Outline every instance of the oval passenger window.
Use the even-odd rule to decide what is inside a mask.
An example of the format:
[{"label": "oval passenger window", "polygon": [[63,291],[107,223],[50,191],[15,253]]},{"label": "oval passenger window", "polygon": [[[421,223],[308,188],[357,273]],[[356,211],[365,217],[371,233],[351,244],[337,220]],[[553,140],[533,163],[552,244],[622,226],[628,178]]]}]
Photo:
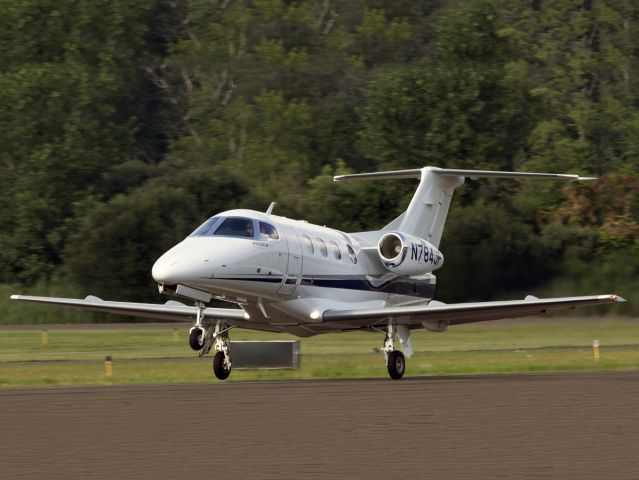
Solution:
[{"label": "oval passenger window", "polygon": [[310,254],[314,254],[314,248],[312,240],[306,235],[302,235],[302,241],[306,249]]},{"label": "oval passenger window", "polygon": [[328,254],[328,252],[327,247],[325,243],[322,239],[318,237],[316,239],[319,245],[320,253],[321,251],[322,256],[326,257]]},{"label": "oval passenger window", "polygon": [[336,242],[332,241],[331,240],[330,245],[331,249],[336,259],[341,259],[342,255],[339,247]]}]

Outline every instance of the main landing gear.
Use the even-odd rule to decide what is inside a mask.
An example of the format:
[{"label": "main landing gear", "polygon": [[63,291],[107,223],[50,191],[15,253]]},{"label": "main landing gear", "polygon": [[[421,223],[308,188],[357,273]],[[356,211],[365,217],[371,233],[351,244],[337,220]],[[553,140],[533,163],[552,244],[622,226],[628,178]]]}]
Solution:
[{"label": "main landing gear", "polygon": [[202,324],[204,304],[197,303],[198,310],[195,325],[190,329],[189,336],[189,344],[192,349],[199,352],[199,356],[201,357],[209,352],[214,345],[215,353],[213,361],[213,370],[216,377],[221,380],[226,380],[229,376],[232,368],[230,350],[230,340],[228,332],[233,327],[228,327],[218,320],[214,328],[205,329]]},{"label": "main landing gear", "polygon": [[[404,354],[400,351],[395,349],[394,344],[394,339],[399,328],[389,322],[388,328],[386,332],[383,346],[381,350],[384,354],[389,375],[393,379],[398,380],[403,377],[405,370],[405,361]],[[412,353],[408,339],[410,332],[407,327],[403,327],[399,330],[401,342],[408,356]]]}]

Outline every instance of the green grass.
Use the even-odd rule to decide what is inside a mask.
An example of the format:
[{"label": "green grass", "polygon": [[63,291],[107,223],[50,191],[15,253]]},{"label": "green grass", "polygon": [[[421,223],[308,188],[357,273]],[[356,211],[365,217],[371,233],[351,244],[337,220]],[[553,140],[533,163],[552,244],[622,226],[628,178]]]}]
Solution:
[{"label": "green grass", "polygon": [[[574,319],[570,318],[497,322],[454,327],[447,333],[414,332],[411,339],[416,354],[407,361],[407,376],[515,372],[639,369],[639,322],[631,319]],[[64,330],[48,330],[48,344],[41,345],[41,331],[0,331],[0,387],[21,386],[196,382],[213,382],[210,356],[200,359],[187,346],[188,325],[176,332],[170,327],[163,329],[122,329],[74,330],[72,326]],[[302,340],[302,366],[298,370],[237,369],[232,372],[231,380],[387,377],[383,356],[373,349],[381,347],[382,335],[355,331],[351,333],[322,335]],[[232,330],[233,340],[290,339],[295,337],[240,330]],[[593,359],[592,342],[594,338],[600,339],[602,359],[596,363]],[[105,377],[104,358],[107,354],[113,357],[113,377]]]}]

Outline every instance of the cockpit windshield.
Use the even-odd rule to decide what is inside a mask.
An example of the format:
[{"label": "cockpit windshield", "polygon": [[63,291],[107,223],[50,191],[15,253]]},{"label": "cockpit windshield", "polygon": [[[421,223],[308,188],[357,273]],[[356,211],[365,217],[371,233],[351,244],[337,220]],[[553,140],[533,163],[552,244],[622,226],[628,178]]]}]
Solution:
[{"label": "cockpit windshield", "polygon": [[222,217],[212,217],[205,222],[196,229],[190,236],[193,237],[200,237],[213,236],[214,233],[217,227],[222,220]]},{"label": "cockpit windshield", "polygon": [[254,222],[251,218],[237,217],[212,217],[194,231],[190,236],[227,236],[232,237],[255,238]]},{"label": "cockpit windshield", "polygon": [[216,236],[224,236],[241,237],[254,238],[255,234],[253,220],[248,218],[234,217],[229,217],[224,220],[216,230],[214,234]]},{"label": "cockpit windshield", "polygon": [[[197,228],[190,236],[195,237],[226,236],[230,237],[257,238],[261,240],[279,240],[280,236],[273,225],[263,222],[244,217],[224,217],[216,216],[209,219]],[[259,224],[258,236],[255,228]]]}]

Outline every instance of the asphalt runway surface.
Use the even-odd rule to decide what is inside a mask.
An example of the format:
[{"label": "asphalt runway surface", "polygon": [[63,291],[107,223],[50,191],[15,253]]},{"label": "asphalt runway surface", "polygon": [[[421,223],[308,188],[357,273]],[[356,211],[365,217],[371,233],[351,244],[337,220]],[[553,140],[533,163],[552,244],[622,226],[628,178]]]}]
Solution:
[{"label": "asphalt runway surface", "polygon": [[406,378],[400,381],[382,380],[232,382],[190,385],[156,385],[0,390],[0,422],[1,428],[0,479],[131,479],[234,478],[281,479],[352,478],[512,479],[639,479],[639,372],[575,373]]}]

